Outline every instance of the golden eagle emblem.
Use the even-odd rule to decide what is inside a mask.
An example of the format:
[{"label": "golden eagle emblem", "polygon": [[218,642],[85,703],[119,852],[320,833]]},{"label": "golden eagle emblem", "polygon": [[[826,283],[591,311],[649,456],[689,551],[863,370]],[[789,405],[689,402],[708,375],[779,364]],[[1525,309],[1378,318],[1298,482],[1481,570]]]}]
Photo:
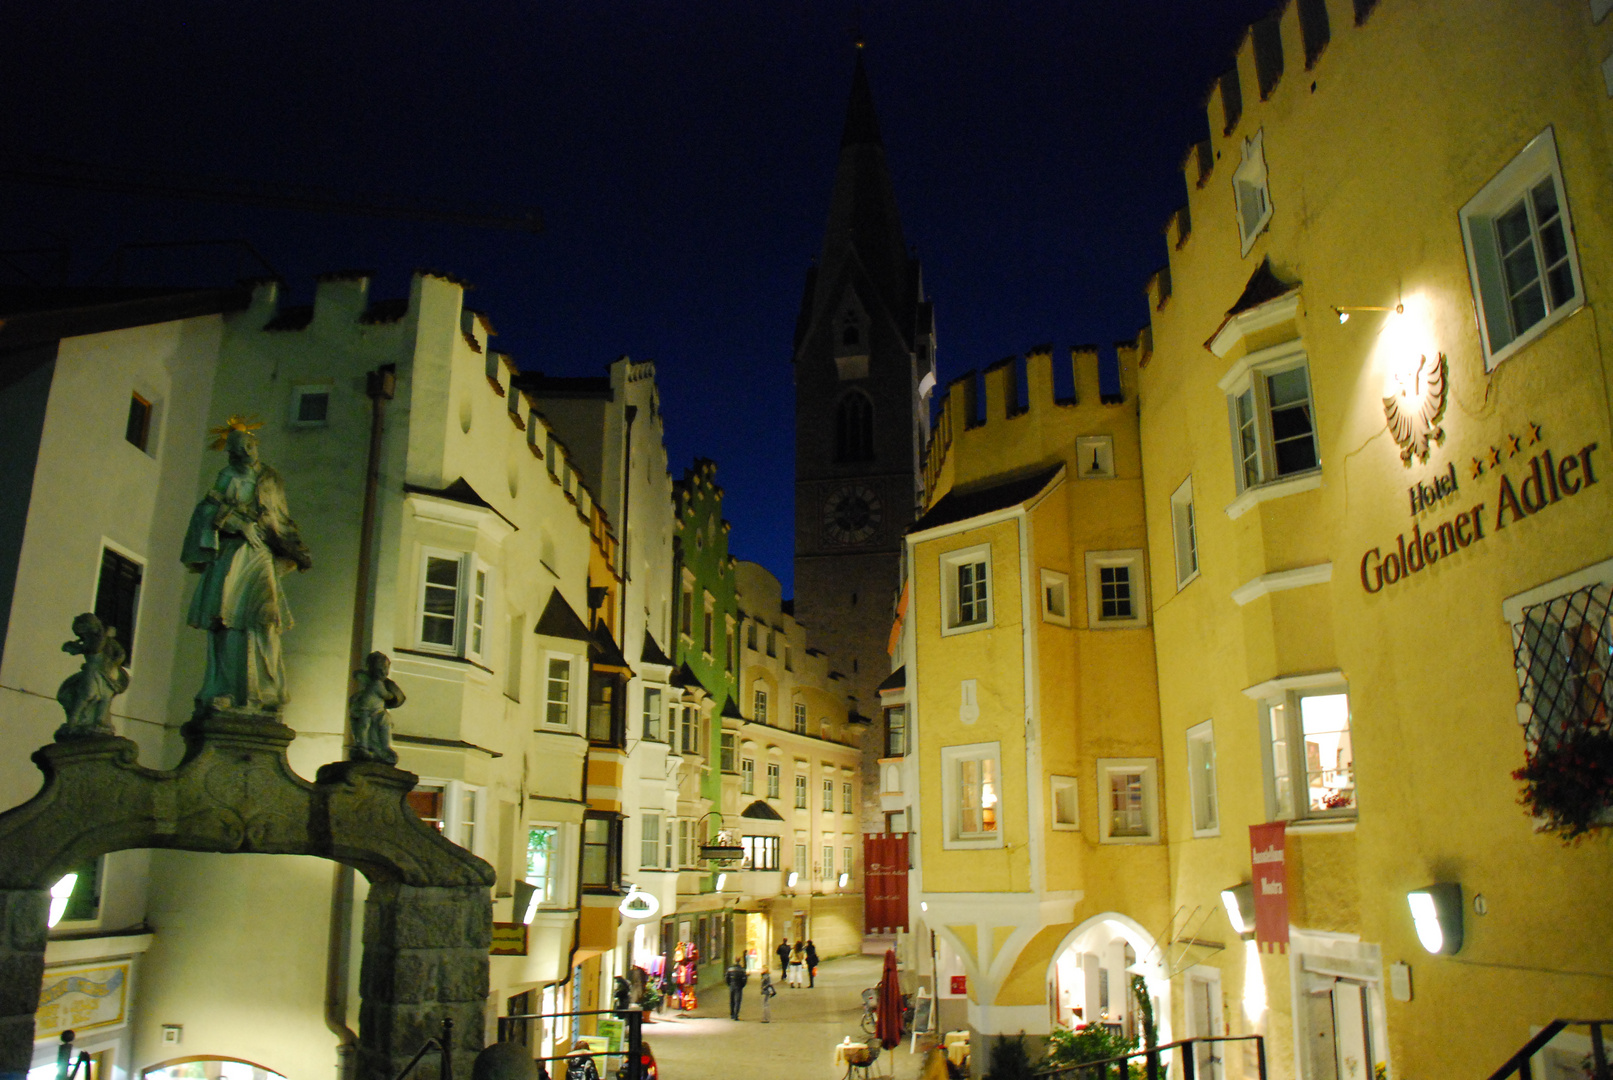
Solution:
[{"label": "golden eagle emblem", "polygon": [[1416,368],[1410,375],[1394,374],[1391,394],[1382,399],[1388,430],[1400,448],[1403,464],[1409,467],[1414,456],[1421,462],[1427,462],[1430,442],[1443,443],[1444,433],[1439,423],[1445,411],[1447,398],[1446,375],[1447,362],[1444,354],[1440,352],[1432,362],[1424,355],[1420,357]]}]

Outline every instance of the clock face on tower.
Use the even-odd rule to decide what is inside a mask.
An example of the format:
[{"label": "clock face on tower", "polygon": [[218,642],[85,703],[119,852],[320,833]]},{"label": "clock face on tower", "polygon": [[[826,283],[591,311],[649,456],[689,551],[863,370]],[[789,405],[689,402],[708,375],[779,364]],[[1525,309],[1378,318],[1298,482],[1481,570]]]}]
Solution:
[{"label": "clock face on tower", "polygon": [[847,545],[862,543],[874,534],[882,520],[882,504],[876,492],[865,484],[853,483],[841,487],[830,493],[824,503],[823,512],[825,540],[830,544]]}]

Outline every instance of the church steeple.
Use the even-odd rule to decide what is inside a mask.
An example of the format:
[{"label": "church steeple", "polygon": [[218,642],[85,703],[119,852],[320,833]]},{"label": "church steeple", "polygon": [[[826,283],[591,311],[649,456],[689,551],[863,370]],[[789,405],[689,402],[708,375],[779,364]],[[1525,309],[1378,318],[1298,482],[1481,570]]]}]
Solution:
[{"label": "church steeple", "polygon": [[819,264],[809,281],[797,327],[797,348],[815,323],[840,302],[848,286],[874,294],[863,298],[865,307],[884,306],[893,318],[910,350],[914,344],[916,306],[921,298],[917,262],[909,256],[885,156],[879,124],[862,55],[858,50],[846,115],[839,160]]}]

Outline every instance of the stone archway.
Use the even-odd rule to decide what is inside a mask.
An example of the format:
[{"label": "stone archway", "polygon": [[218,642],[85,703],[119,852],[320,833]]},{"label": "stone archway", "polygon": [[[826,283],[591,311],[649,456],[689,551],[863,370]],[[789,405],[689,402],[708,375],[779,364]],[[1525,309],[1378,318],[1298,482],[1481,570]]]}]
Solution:
[{"label": "stone archway", "polygon": [[312,784],[292,771],[285,754],[296,732],[263,713],[218,708],[184,726],[184,759],[171,771],[141,767],[135,742],[116,736],[85,737],[49,744],[32,755],[46,780],[32,800],[0,815],[0,1079],[26,1076],[33,1049],[33,1023],[43,976],[50,885],[71,867],[110,852],[136,848],[165,848],[204,852],[310,855],[352,865],[371,882],[364,922],[358,1066],[358,1080],[391,1080],[447,1017],[454,1021],[454,1071],[466,1076],[482,1043],[491,927],[492,867],[421,821],[404,804],[418,777],[383,764],[347,761],[324,765]]}]

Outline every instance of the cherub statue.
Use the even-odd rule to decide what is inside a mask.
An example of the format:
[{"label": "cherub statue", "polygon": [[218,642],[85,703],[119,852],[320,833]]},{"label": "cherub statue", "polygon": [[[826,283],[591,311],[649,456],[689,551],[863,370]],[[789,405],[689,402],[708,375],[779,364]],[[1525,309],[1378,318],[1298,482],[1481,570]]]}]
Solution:
[{"label": "cherub statue", "polygon": [[399,757],[390,745],[391,737],[387,710],[405,705],[406,694],[390,677],[390,660],[384,652],[376,651],[367,656],[365,668],[355,673],[359,688],[349,699],[349,713],[353,736],[352,759],[395,765]]},{"label": "cherub statue", "polygon": [[228,449],[229,461],[193,514],[182,551],[181,560],[200,577],[188,614],[188,625],[209,631],[205,682],[196,696],[198,709],[224,701],[237,708],[276,712],[287,699],[280,638],[293,622],[278,579],[292,569],[308,570],[312,560],[287,507],[283,480],[277,472],[259,460],[255,424],[235,415],[214,432],[213,449]]},{"label": "cherub statue", "polygon": [[130,676],[123,664],[127,655],[121,643],[116,640],[115,629],[108,627],[93,613],[84,613],[74,619],[72,628],[76,638],[61,645],[64,652],[84,656],[80,670],[66,679],[58,689],[57,699],[66,712],[66,721],[55,733],[56,740],[116,735],[109,717],[112,699],[128,688]]}]

